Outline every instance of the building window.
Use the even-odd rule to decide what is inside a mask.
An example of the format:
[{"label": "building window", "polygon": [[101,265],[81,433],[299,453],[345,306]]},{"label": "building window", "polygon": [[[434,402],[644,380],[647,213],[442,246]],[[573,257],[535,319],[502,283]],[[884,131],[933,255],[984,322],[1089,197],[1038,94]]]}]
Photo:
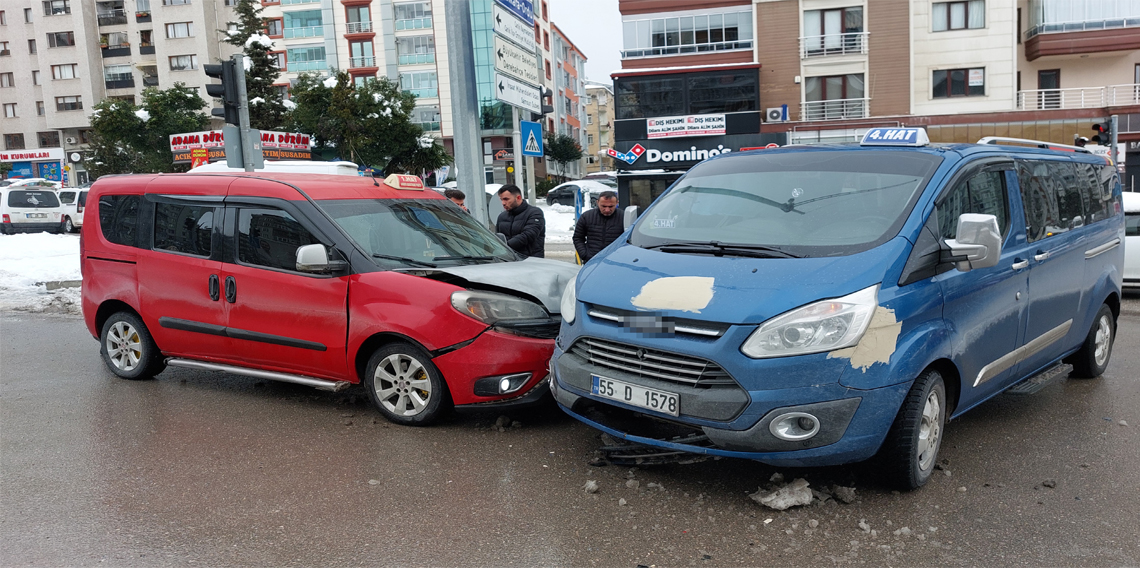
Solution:
[{"label": "building window", "polygon": [[551,64],[549,60],[545,60],[545,74],[547,79],[550,80],[552,79],[552,71]]},{"label": "building window", "polygon": [[38,70],[33,70],[32,73],[33,85],[40,85],[40,71]]},{"label": "building window", "polygon": [[24,11],[25,23],[32,23],[33,19],[32,20],[33,15],[32,12],[33,12],[31,8],[24,8]]},{"label": "building window", "polygon": [[[587,114],[586,117],[586,124],[589,125],[593,124],[593,115],[591,114]],[[587,104],[589,104],[588,101]]]},{"label": "building window", "polygon": [[35,54],[37,53],[37,49],[36,42],[34,39],[28,39],[28,45],[29,53],[31,54]]},{"label": "building window", "polygon": [[47,16],[70,14],[71,12],[70,0],[47,0],[43,2],[44,15]]},{"label": "building window", "polygon": [[759,111],[758,74],[757,70],[742,70],[681,75],[664,75],[622,78],[615,81],[615,95],[618,119],[632,119],[707,113]]},{"label": "building window", "polygon": [[587,134],[587,145],[589,146],[593,146],[594,144],[594,135],[592,134]]},{"label": "building window", "polygon": [[[354,6],[347,8],[347,14],[346,33],[365,33],[373,31],[370,15],[370,6]],[[397,4],[396,9],[400,8]],[[428,26],[430,28],[430,19]]]},{"label": "building window", "polygon": [[326,53],[325,48],[322,44],[321,46],[313,46],[297,47],[288,49],[286,56],[288,63],[289,72],[315,71],[327,69]]},{"label": "building window", "polygon": [[432,27],[432,12],[430,3],[426,2],[414,2],[416,3],[398,4],[393,5],[394,10],[396,30],[429,29]]},{"label": "building window", "polygon": [[48,46],[53,48],[58,47],[67,47],[75,45],[74,33],[70,31],[65,32],[47,33]]},{"label": "building window", "polygon": [[80,96],[63,96],[55,98],[57,109],[57,111],[65,111],[82,110],[83,106]]},{"label": "building window", "polygon": [[104,68],[105,81],[109,83],[115,82],[130,81],[133,79],[131,65],[109,65]]},{"label": "building window", "polygon": [[4,73],[0,73],[0,87],[6,88],[10,87],[14,87],[14,76],[12,72],[8,72]]},{"label": "building window", "polygon": [[25,149],[24,135],[22,134],[5,134],[5,148],[8,150],[14,150]]},{"label": "building window", "polygon": [[851,7],[836,9],[804,11],[803,56],[855,53],[862,53],[864,48],[863,23],[863,7]]},{"label": "building window", "polygon": [[833,76],[809,77],[805,79],[805,101],[802,120],[828,120],[850,118],[866,118],[867,102],[864,96],[864,74],[850,74]]},{"label": "building window", "polygon": [[282,72],[285,72],[287,68],[286,52],[282,51],[274,51],[268,53],[271,59],[275,64],[278,70]]},{"label": "building window", "polygon": [[182,55],[178,56],[173,56],[169,58],[170,69],[173,71],[180,71],[193,70],[197,69],[198,61],[196,55]]},{"label": "building window", "polygon": [[55,65],[51,66],[54,81],[55,80],[64,80],[77,78],[77,64],[65,64],[61,65]]},{"label": "building window", "polygon": [[153,47],[152,34],[153,30],[139,30],[140,38],[140,47]]},{"label": "building window", "polygon": [[163,6],[185,5],[189,5],[191,2],[191,0],[163,0]]},{"label": "building window", "polygon": [[0,25],[7,25],[6,18],[6,13],[4,10],[0,10]]},{"label": "building window", "polygon": [[985,96],[985,68],[971,68],[967,69],[935,70],[932,75],[932,98],[945,98],[965,96]]},{"label": "building window", "polygon": [[0,56],[7,56],[11,55],[8,41],[0,41]]},{"label": "building window", "polygon": [[60,147],[60,139],[58,131],[48,131],[46,132],[38,132],[37,134],[39,141],[39,147],[43,148]]},{"label": "building window", "polygon": [[985,0],[969,0],[963,1],[933,3],[932,10],[933,32],[952,30],[985,28]]},{"label": "building window", "polygon": [[410,117],[411,122],[418,124],[425,132],[441,131],[441,113],[439,105],[428,105],[430,106],[415,107]]},{"label": "building window", "polygon": [[43,101],[36,101],[37,116],[44,116],[46,113],[46,109],[45,105]]},{"label": "building window", "polygon": [[535,38],[536,43],[540,42],[541,40],[541,29],[538,23],[536,22],[534,26]]},{"label": "building window", "polygon": [[623,34],[624,42],[623,57],[638,57],[751,48],[753,36],[752,23],[752,12],[748,10],[703,15],[639,20],[628,20],[623,22]]},{"label": "building window", "polygon": [[548,51],[550,50],[549,34],[545,31],[543,31],[543,41],[544,49]]},{"label": "building window", "polygon": [[305,10],[307,11],[288,12],[284,14],[284,38],[289,39],[294,38],[323,37],[323,23],[321,10]]},{"label": "building window", "polygon": [[6,118],[17,118],[17,103],[3,103],[4,117]]},{"label": "building window", "polygon": [[136,0],[136,13],[148,13],[151,9],[150,4],[150,0]]},{"label": "building window", "polygon": [[350,68],[369,67],[373,67],[376,65],[373,51],[373,45],[371,41],[364,41],[360,42],[350,42]]},{"label": "building window", "polygon": [[398,57],[400,65],[420,64],[429,64],[435,62],[434,43],[434,37],[429,35],[421,36],[403,37],[397,38],[396,44]]},{"label": "building window", "polygon": [[100,43],[104,48],[109,47],[113,48],[120,47],[125,47],[129,45],[128,40],[128,34],[125,32],[113,32],[109,33],[100,34]]},{"label": "building window", "polygon": [[283,19],[279,18],[266,19],[266,34],[271,37],[283,37]]},{"label": "building window", "polygon": [[420,98],[431,98],[438,97],[438,84],[436,71],[427,72],[405,73],[400,75],[401,90],[405,92],[410,92]]},{"label": "building window", "polygon": [[225,0],[224,5],[228,7],[236,7],[238,4],[238,0]]},{"label": "building window", "polygon": [[181,22],[177,23],[170,23],[165,26],[167,38],[183,38],[193,36],[193,27],[192,22]]},{"label": "building window", "polygon": [[542,8],[542,17],[544,21],[548,21],[549,20],[548,16],[548,12],[547,1],[543,0],[541,4]]}]

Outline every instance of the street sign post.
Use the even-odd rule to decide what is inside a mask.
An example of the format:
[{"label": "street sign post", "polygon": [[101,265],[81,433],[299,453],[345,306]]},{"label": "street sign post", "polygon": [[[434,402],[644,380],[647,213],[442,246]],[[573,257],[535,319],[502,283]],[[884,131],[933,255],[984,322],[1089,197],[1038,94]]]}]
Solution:
[{"label": "street sign post", "polygon": [[520,48],[496,35],[494,39],[494,59],[496,71],[513,78],[534,85],[541,85],[541,80],[538,70],[538,64],[536,56]]},{"label": "street sign post", "polygon": [[495,0],[495,3],[505,8],[522,20],[532,29],[534,25],[533,12],[533,3],[529,0]]},{"label": "street sign post", "polygon": [[502,74],[496,73],[494,86],[496,99],[510,105],[528,110],[535,113],[540,113],[541,107],[541,98],[538,88],[515,80]]},{"label": "street sign post", "polygon": [[534,53],[536,49],[533,24],[529,26],[507,9],[495,4],[493,10],[494,31],[497,35],[509,39],[527,51]]},{"label": "street sign post", "polygon": [[537,122],[525,121],[521,121],[520,126],[522,151],[521,152],[523,156],[534,157],[542,157],[544,153],[542,131],[541,124]]}]

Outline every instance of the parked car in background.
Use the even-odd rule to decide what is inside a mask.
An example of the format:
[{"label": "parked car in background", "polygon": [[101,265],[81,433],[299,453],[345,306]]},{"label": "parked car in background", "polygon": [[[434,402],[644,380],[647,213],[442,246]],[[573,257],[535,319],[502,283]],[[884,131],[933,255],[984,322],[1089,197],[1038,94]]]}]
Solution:
[{"label": "parked car in background", "polygon": [[83,220],[83,213],[86,203],[86,198],[89,190],[85,188],[65,188],[57,191],[63,213],[63,221],[62,221],[64,232],[71,232],[80,230]]},{"label": "parked car in background", "polygon": [[63,187],[62,183],[58,181],[50,180],[43,178],[21,178],[23,179],[10,180],[11,182],[7,187],[29,187],[55,189],[59,189]]},{"label": "parked car in background", "polygon": [[1123,195],[1123,203],[1126,224],[1125,229],[1125,258],[1123,272],[1124,288],[1140,289],[1140,193],[1126,191]]},{"label": "parked car in background", "polygon": [[595,206],[598,196],[605,191],[616,191],[616,184],[612,187],[602,180],[596,179],[582,179],[561,184],[551,189],[548,193],[546,199],[548,205],[556,204],[573,206],[575,202],[575,193],[581,193],[584,205],[590,207]]},{"label": "parked car in background", "polygon": [[[347,161],[271,160],[265,160],[263,168],[254,171],[253,173],[302,173],[336,175],[356,176],[360,177],[360,171],[357,164]],[[193,169],[192,173],[223,172],[244,172],[243,168],[230,168],[226,161],[216,161]]]},{"label": "parked car in background", "polygon": [[39,232],[60,233],[64,231],[63,212],[57,193],[51,188],[37,184],[12,185],[0,187],[0,234],[13,234],[19,232]]}]

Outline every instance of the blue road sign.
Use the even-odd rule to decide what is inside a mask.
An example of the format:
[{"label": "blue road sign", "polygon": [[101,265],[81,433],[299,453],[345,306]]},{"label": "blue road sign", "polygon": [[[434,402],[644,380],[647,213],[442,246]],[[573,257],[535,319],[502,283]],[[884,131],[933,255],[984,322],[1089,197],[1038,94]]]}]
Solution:
[{"label": "blue road sign", "polygon": [[522,156],[542,157],[544,154],[542,130],[541,124],[537,122],[525,121],[520,121],[520,139],[523,147],[522,152]]},{"label": "blue road sign", "polygon": [[510,11],[532,27],[534,26],[533,11],[533,5],[531,0],[495,0],[496,3]]}]

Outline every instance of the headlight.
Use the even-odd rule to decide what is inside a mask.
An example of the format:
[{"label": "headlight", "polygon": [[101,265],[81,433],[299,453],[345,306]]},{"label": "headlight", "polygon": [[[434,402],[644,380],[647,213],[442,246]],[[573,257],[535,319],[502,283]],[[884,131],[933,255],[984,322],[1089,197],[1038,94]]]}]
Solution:
[{"label": "headlight", "polygon": [[831,351],[856,345],[863,335],[878,304],[877,298],[878,284],[844,297],[817,302],[791,311],[763,323],[742,345],[741,352],[752,358],[769,358]]},{"label": "headlight", "polygon": [[487,292],[466,290],[453,293],[451,297],[451,304],[460,312],[490,325],[507,320],[528,320],[545,319],[550,316],[543,307],[535,303],[509,295]]},{"label": "headlight", "polygon": [[560,307],[562,319],[569,324],[574,323],[576,308],[576,276],[570,280],[565,289],[561,300]]}]

